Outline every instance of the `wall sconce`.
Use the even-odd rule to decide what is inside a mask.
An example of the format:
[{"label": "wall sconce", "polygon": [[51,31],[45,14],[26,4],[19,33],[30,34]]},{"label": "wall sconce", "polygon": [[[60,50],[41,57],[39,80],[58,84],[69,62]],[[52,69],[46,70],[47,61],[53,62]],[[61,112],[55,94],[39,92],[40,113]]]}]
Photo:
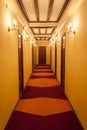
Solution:
[{"label": "wall sconce", "polygon": [[29,37],[29,35],[24,33],[24,37],[23,35],[24,41],[28,41],[27,40]]},{"label": "wall sconce", "polygon": [[13,19],[12,23],[10,20],[8,26],[8,31],[13,31],[19,29],[17,27],[17,23],[15,19]]},{"label": "wall sconce", "polygon": [[61,41],[61,37],[59,33],[55,38],[55,42],[60,42]]},{"label": "wall sconce", "polygon": [[69,23],[67,27],[67,33],[73,34],[71,33],[75,34],[76,33],[74,27],[72,23]]},{"label": "wall sconce", "polygon": [[58,42],[62,41],[61,40],[61,36],[62,35],[58,34]]}]

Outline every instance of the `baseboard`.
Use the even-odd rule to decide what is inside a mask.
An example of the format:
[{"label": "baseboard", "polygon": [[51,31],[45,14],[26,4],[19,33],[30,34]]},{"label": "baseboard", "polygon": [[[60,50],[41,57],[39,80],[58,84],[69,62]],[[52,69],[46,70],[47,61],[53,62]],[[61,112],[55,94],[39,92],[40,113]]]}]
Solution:
[{"label": "baseboard", "polygon": [[65,94],[69,103],[71,107],[74,112],[74,113],[76,116],[83,130],[84,130],[84,129],[81,122],[78,117],[76,112],[71,103],[66,93]]}]

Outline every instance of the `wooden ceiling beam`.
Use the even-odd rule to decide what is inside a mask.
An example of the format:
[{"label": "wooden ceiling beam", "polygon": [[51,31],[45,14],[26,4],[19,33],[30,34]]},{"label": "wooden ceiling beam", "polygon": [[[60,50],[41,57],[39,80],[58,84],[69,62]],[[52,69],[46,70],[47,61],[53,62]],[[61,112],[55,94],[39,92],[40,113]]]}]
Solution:
[{"label": "wooden ceiling beam", "polygon": [[47,34],[47,29],[46,27],[45,34]]},{"label": "wooden ceiling beam", "polygon": [[56,27],[58,23],[56,22],[50,22],[52,23],[48,22],[43,22],[45,23],[41,22],[33,22],[35,23],[29,22],[28,26],[29,24],[29,27]]},{"label": "wooden ceiling beam", "polygon": [[54,1],[55,0],[50,0],[48,10],[47,21],[51,20],[50,19],[51,13],[52,13],[52,9]]},{"label": "wooden ceiling beam", "polygon": [[48,37],[48,38],[52,36],[50,35],[45,34],[47,35],[43,34],[37,35],[39,34],[33,36],[36,37]]},{"label": "wooden ceiling beam", "polygon": [[33,26],[35,27],[28,27],[30,28],[37,29],[35,28],[40,29],[46,29],[53,28],[57,28],[53,26],[47,27],[49,26],[45,27],[41,26],[42,27]]},{"label": "wooden ceiling beam", "polygon": [[22,0],[16,0],[23,14],[27,20],[29,23],[30,21],[25,8],[22,2]]},{"label": "wooden ceiling beam", "polygon": [[38,0],[34,0],[35,10],[37,18],[37,21],[39,21],[39,11],[38,4]]},{"label": "wooden ceiling beam", "polygon": [[65,1],[61,10],[59,16],[58,14],[57,23],[59,21],[63,14],[67,6],[70,1],[71,0],[65,0]]},{"label": "wooden ceiling beam", "polygon": [[39,27],[39,34],[41,34],[41,31]]}]

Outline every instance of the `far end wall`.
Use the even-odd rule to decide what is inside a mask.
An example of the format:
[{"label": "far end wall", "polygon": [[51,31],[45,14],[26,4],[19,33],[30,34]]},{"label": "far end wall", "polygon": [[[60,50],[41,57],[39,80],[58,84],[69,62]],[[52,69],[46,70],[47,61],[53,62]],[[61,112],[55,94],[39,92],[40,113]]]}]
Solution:
[{"label": "far end wall", "polygon": [[43,41],[39,41],[41,42],[36,42],[37,47],[36,48],[36,64],[38,64],[38,48],[41,46],[45,46],[46,48],[46,64],[50,64],[50,52],[49,41],[45,42]]}]

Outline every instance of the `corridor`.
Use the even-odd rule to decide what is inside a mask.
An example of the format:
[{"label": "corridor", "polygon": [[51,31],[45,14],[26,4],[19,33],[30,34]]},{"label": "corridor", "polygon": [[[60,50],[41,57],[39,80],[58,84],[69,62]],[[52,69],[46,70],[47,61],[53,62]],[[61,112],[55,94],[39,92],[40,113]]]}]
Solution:
[{"label": "corridor", "polygon": [[87,73],[87,16],[87,0],[0,0],[0,130],[83,130],[87,130]]},{"label": "corridor", "polygon": [[50,66],[46,65],[43,66],[37,65],[34,70],[29,80],[28,81],[27,85],[11,117],[5,130],[83,130],[80,123],[77,118],[64,93],[62,89],[59,85],[58,81],[50,68]]}]

